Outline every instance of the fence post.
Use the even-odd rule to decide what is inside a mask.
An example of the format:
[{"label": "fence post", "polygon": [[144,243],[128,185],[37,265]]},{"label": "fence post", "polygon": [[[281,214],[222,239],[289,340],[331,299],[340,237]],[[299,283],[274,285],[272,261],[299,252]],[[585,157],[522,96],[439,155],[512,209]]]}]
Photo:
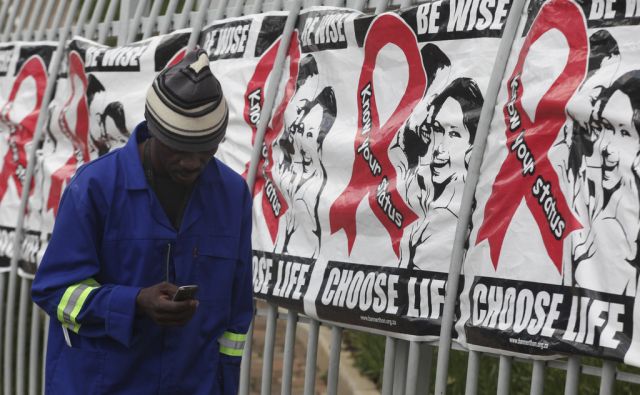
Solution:
[{"label": "fence post", "polygon": [[489,129],[500,86],[512,45],[519,24],[526,0],[515,0],[512,4],[507,19],[488,86],[478,125],[460,208],[457,225],[447,283],[444,309],[441,324],[438,356],[437,361],[435,395],[442,395],[446,394],[452,328],[454,323],[454,312],[458,291],[458,287],[464,254],[464,247],[467,237],[472,209],[475,199],[475,192]]},{"label": "fence post", "polygon": [[32,144],[28,153],[28,164],[21,197],[18,220],[15,231],[13,250],[10,273],[5,327],[4,377],[4,395],[12,395],[13,359],[14,350],[13,345],[17,280],[17,267],[21,252],[24,228],[24,214],[26,210],[36,159],[36,151],[43,135],[44,122],[48,114],[48,107],[55,86],[56,78],[63,54],[66,40],[70,31],[72,22],[78,9],[79,0],[73,0],[60,35],[57,48],[53,56],[48,72],[49,77],[38,116]]}]

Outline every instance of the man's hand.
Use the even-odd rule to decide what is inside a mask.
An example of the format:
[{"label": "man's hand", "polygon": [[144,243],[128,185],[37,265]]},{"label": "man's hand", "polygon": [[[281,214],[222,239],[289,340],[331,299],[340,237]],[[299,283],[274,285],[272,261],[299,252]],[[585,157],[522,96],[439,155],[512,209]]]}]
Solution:
[{"label": "man's hand", "polygon": [[141,289],[136,299],[136,304],[138,311],[147,315],[155,322],[160,325],[167,326],[181,326],[186,324],[192,317],[198,304],[197,300],[175,301],[171,300],[178,288],[175,284],[164,282],[149,287]]}]

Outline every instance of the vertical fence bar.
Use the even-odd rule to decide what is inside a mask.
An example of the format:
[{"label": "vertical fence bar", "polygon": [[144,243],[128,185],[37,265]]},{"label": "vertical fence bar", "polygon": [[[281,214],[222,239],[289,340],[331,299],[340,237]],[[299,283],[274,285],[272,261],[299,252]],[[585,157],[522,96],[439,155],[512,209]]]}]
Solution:
[{"label": "vertical fence bar", "polygon": [[262,11],[263,1],[264,0],[255,0],[255,1],[252,8],[250,12],[254,14],[257,14],[261,12]]},{"label": "vertical fence bar", "polygon": [[150,14],[147,19],[143,31],[143,39],[151,37],[152,33],[158,17],[163,2],[159,0],[155,0],[153,4],[151,9]]},{"label": "vertical fence bar", "polygon": [[[2,1],[2,4],[0,10],[0,27],[3,31],[6,23],[9,21],[5,19],[7,15],[7,13],[9,9],[10,4],[12,4],[12,1],[6,0],[7,1]],[[15,3],[18,0],[14,0]]]},{"label": "vertical fence bar", "polygon": [[[54,88],[59,67],[62,57],[65,43],[78,7],[79,0],[73,0],[60,35],[57,48],[52,58],[48,73],[49,77],[41,105],[43,110],[39,112],[34,133],[33,142],[28,153],[28,164],[24,182],[19,211],[23,215],[19,215],[15,231],[13,250],[10,266],[9,284],[6,316],[5,323],[5,344],[6,348],[4,354],[4,395],[12,395],[12,367],[14,327],[15,302],[17,283],[17,273],[18,261],[21,255],[21,250],[24,228],[24,214],[26,210],[36,159],[36,151],[43,135],[43,127],[47,115],[47,111]],[[51,30],[55,30],[56,26]]]},{"label": "vertical fence bar", "polygon": [[[9,275],[9,272],[0,272],[0,317],[6,317],[5,312],[6,303],[5,305],[6,298],[6,281]],[[0,324],[0,355],[4,355],[5,350],[4,345],[4,336],[3,338],[4,330],[4,325]],[[0,369],[3,369],[4,358],[2,357],[0,360]]]},{"label": "vertical fence bar", "polygon": [[29,367],[29,384],[28,391],[29,395],[35,395],[39,392],[40,384],[40,380],[39,369],[41,360],[40,358],[42,354],[41,352],[40,337],[42,328],[41,327],[41,314],[37,306],[33,305],[32,307],[31,322],[31,329]]},{"label": "vertical fence bar", "polygon": [[244,2],[242,1],[237,1],[236,6],[234,7],[232,7],[229,17],[234,18],[232,17],[237,17],[241,16],[244,9]]},{"label": "vertical fence bar", "polygon": [[[192,8],[193,8],[193,1],[195,0],[186,0],[183,6],[182,11],[176,23],[176,30],[185,27],[190,17]],[[240,3],[242,3],[241,0]]]},{"label": "vertical fence bar", "polygon": [[49,332],[50,321],[50,317],[46,314],[44,316],[43,339],[43,355],[41,369],[41,381],[43,384],[43,388],[45,381],[46,363],[47,351]]},{"label": "vertical fence bar", "polygon": [[298,320],[298,314],[291,310],[289,310],[287,314],[287,326],[285,335],[284,352],[283,358],[284,358],[283,364],[282,381],[282,395],[290,395],[291,393],[293,370],[293,364],[295,347],[296,331]]},{"label": "vertical fence bar", "polygon": [[[282,0],[271,0],[268,4],[269,4],[272,6],[268,9],[263,10],[265,11],[271,11],[284,9],[283,8],[284,1]],[[264,8],[264,3],[263,6]]]},{"label": "vertical fence bar", "polygon": [[382,389],[381,395],[391,395],[393,390],[394,369],[394,365],[396,349],[396,339],[391,337],[387,336],[385,346],[385,353],[383,370]]},{"label": "vertical fence bar", "polygon": [[[105,1],[107,0],[98,0],[94,8],[90,22],[85,31],[84,36],[88,39],[93,39],[93,37],[97,28],[101,18],[104,11]],[[141,1],[147,1],[143,0]]]},{"label": "vertical fence bar", "polygon": [[340,361],[342,338],[342,328],[337,326],[332,326],[332,332],[330,353],[327,386],[327,393],[330,395],[334,395],[338,394],[338,385]]},{"label": "vertical fence bar", "polygon": [[545,362],[540,360],[533,361],[533,368],[532,373],[530,395],[543,395],[544,389],[544,384]]},{"label": "vertical fence bar", "polygon": [[23,34],[23,30],[27,17],[27,13],[32,7],[33,0],[25,0],[23,2],[21,11],[17,21],[15,29],[12,36],[12,40],[18,41]]},{"label": "vertical fence bar", "polygon": [[404,9],[412,6],[413,4],[413,0],[401,0],[400,5],[400,9]]},{"label": "vertical fence bar", "polygon": [[191,25],[193,30],[190,36],[188,44],[188,49],[191,50],[195,48],[199,38],[199,34],[203,26],[206,15],[210,4],[210,0],[203,0],[199,3],[199,7],[196,17],[195,21]]},{"label": "vertical fence bar", "polygon": [[280,81],[282,75],[284,62],[289,48],[292,33],[300,10],[301,0],[293,0],[290,4],[289,12],[282,35],[282,37],[274,63],[273,72],[270,74],[267,86],[266,95],[260,118],[257,125],[256,135],[250,163],[255,165],[250,166],[247,177],[247,183],[250,189],[253,190],[257,168],[257,164],[260,158],[265,131],[269,121],[269,116],[272,112],[276,95],[276,88]]},{"label": "vertical fence bar", "polygon": [[365,5],[365,0],[356,0],[355,4],[354,5],[354,9],[361,11],[364,9]]},{"label": "vertical fence bar", "polygon": [[248,395],[250,386],[250,374],[252,355],[253,344],[252,340],[254,327],[255,312],[254,314],[254,318],[251,323],[248,330],[242,357],[241,361],[240,372],[240,379],[238,393],[240,395]]},{"label": "vertical fence bar", "polygon": [[44,18],[48,14],[43,14],[39,11],[36,10],[42,10],[42,5],[44,0],[37,0],[34,6],[34,11],[31,13],[27,27],[27,28],[22,37],[23,40],[30,40],[34,33],[37,20],[39,16]]},{"label": "vertical fence bar", "polygon": [[229,0],[220,0],[218,6],[215,11],[213,18],[213,22],[221,19],[225,17],[228,4]]},{"label": "vertical fence bar", "polygon": [[120,0],[111,0],[108,6],[106,14],[103,23],[99,26],[98,43],[105,44],[111,25],[112,21],[114,20],[116,8]]},{"label": "vertical fence bar", "polygon": [[29,282],[26,278],[21,278],[19,304],[18,314],[17,341],[16,366],[15,376],[16,386],[16,394],[24,394],[24,381],[27,376],[25,373],[26,339],[26,335],[27,317],[30,298],[29,297]]},{"label": "vertical fence bar", "polygon": [[505,70],[507,62],[526,0],[515,0],[511,6],[501,39],[482,108],[468,170],[459,212],[459,220],[457,225],[446,289],[445,303],[441,325],[436,373],[435,395],[446,395],[446,390],[452,331],[454,322],[454,313],[458,290],[459,281],[464,253],[464,249],[475,197],[475,190],[478,180],[489,128],[501,83]]},{"label": "vertical fence bar", "polygon": [[[57,3],[58,4],[53,19],[51,23],[51,27],[47,31],[45,26],[46,36],[46,40],[50,41],[54,40],[57,31],[61,24],[60,23],[62,19],[64,11],[68,2],[66,0],[62,0]],[[46,21],[45,24],[46,27]]]},{"label": "vertical fence bar", "polygon": [[418,373],[417,390],[418,394],[426,394],[430,392],[431,384],[431,371],[433,359],[434,347],[426,343],[421,343],[420,348],[419,369]]},{"label": "vertical fence bar", "polygon": [[73,30],[72,36],[81,35],[82,31],[82,29],[86,21],[86,19],[88,15],[91,3],[91,1],[85,1],[80,11],[80,13],[77,20],[75,28]]},{"label": "vertical fence bar", "polygon": [[480,353],[476,351],[470,350],[468,354],[468,363],[466,375],[465,395],[473,395],[477,394],[478,377],[479,373],[480,357]]},{"label": "vertical fence bar", "polygon": [[567,372],[565,384],[565,395],[578,395],[579,382],[580,374],[580,357],[576,356],[572,356],[568,358],[567,365]]},{"label": "vertical fence bar", "polygon": [[406,389],[405,393],[408,395],[416,395],[417,391],[419,365],[420,359],[420,343],[413,341],[409,343],[409,348],[408,363],[406,373]]},{"label": "vertical fence bar", "polygon": [[599,395],[609,395],[613,394],[613,390],[616,373],[616,363],[611,361],[603,361],[601,381]]},{"label": "vertical fence bar", "polygon": [[499,361],[498,383],[497,386],[497,395],[509,395],[510,387],[511,376],[512,364],[512,358],[507,356],[501,355]]},{"label": "vertical fence bar", "polygon": [[138,0],[137,4],[133,19],[130,22],[128,34],[126,41],[126,43],[130,43],[134,41],[140,27],[140,22],[142,18],[142,15],[147,3],[147,0]]},{"label": "vertical fence bar", "polygon": [[273,370],[273,361],[274,353],[277,312],[277,306],[269,302],[268,307],[264,345],[261,385],[261,395],[271,395],[271,385]]},{"label": "vertical fence bar", "polygon": [[130,0],[120,0],[120,7],[118,28],[117,39],[117,45],[123,45],[126,41],[128,37],[128,32],[130,20],[131,2]]},{"label": "vertical fence bar", "polygon": [[36,32],[34,36],[34,41],[41,41],[44,36],[48,21],[54,6],[56,4],[56,0],[47,0],[46,6],[41,18],[39,22],[38,30]]},{"label": "vertical fence bar", "polygon": [[309,324],[309,332],[306,353],[307,351],[306,359],[305,372],[304,395],[315,395],[316,366],[318,345],[319,327],[320,323],[316,320],[311,320]]},{"label": "vertical fence bar", "polygon": [[16,15],[20,5],[21,1],[14,1],[11,6],[7,20],[5,24],[3,33],[0,39],[3,42],[7,42],[10,38],[10,34],[15,24]]},{"label": "vertical fence bar", "polygon": [[396,340],[395,360],[394,364],[393,385],[393,395],[404,395],[406,388],[406,383],[407,363],[409,347],[409,342],[404,340]]},{"label": "vertical fence bar", "polygon": [[170,0],[163,18],[159,25],[159,34],[161,35],[165,34],[169,31],[173,17],[175,13],[176,8],[178,4],[178,0]]}]

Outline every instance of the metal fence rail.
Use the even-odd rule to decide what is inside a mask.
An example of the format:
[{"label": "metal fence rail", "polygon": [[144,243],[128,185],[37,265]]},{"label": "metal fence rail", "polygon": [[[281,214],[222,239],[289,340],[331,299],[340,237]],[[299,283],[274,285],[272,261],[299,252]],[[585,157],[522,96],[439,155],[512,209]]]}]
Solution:
[{"label": "metal fence rail", "polygon": [[[244,1],[212,0],[111,0],[15,0],[0,2],[0,43],[18,40],[35,41],[57,41],[57,49],[50,65],[49,75],[57,75],[65,43],[69,35],[79,35],[98,42],[119,45],[186,27],[194,29],[188,44],[193,47],[201,27],[218,19],[275,10],[287,10],[289,14],[276,60],[263,108],[264,114],[270,114],[275,102],[275,88],[283,71],[288,44],[299,10],[314,5],[328,5],[380,13],[391,7],[407,7],[413,4],[412,0],[325,0],[250,0]],[[455,298],[462,261],[463,247],[485,142],[499,84],[502,78],[524,0],[515,0],[505,31],[481,116],[465,189],[449,278],[440,340],[434,343],[412,342],[386,337],[382,394],[425,394],[433,390],[438,394],[446,394]],[[24,229],[24,216],[20,216],[16,225],[13,254],[9,270],[0,274],[0,327],[1,381],[4,395],[43,393],[44,372],[48,319],[30,300],[31,277],[17,269]],[[303,324],[307,330],[304,395],[316,393],[319,339],[322,325],[332,328],[326,387],[329,394],[338,394],[341,346],[344,328],[300,316],[296,312],[283,310],[274,304],[267,304],[266,308],[258,310],[256,320],[265,320],[265,335],[260,378],[251,376],[252,335],[247,342],[241,369],[240,394],[249,394],[251,380],[261,379],[260,394],[268,395],[272,393],[275,340],[284,336],[281,388],[281,394],[291,394],[297,331]],[[479,380],[496,380],[498,394],[510,394],[511,372],[514,363],[533,363],[530,394],[543,394],[546,374],[553,369],[566,372],[565,394],[577,394],[581,376],[601,377],[600,394],[612,394],[615,381],[640,385],[640,375],[618,370],[614,362],[604,361],[602,367],[584,365],[576,355],[565,360],[531,361],[500,356],[498,377],[478,377],[483,353],[469,351],[465,394],[477,394]],[[43,139],[43,128],[47,112],[42,110],[39,115],[21,200],[21,212],[25,213],[38,143]],[[269,119],[261,116],[248,181],[250,187],[254,183],[260,148]],[[49,78],[42,108],[47,108],[53,94],[55,78]],[[278,322],[285,320],[287,326],[283,334],[277,330]],[[437,351],[437,364],[433,378],[431,365]]]}]

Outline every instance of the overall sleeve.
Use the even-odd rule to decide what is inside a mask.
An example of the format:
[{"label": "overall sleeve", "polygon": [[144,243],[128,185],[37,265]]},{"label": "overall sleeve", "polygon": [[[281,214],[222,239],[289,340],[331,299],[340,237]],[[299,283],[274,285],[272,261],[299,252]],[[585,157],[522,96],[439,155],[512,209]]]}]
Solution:
[{"label": "overall sleeve", "polygon": [[32,288],[32,298],[54,321],[58,321],[67,335],[69,330],[80,336],[93,337],[109,337],[125,346],[130,346],[136,303],[136,298],[140,288],[110,284],[100,284],[99,277],[101,263],[98,254],[102,238],[106,206],[99,197],[99,193],[73,180],[63,195],[51,239],[35,277]]},{"label": "overall sleeve", "polygon": [[252,257],[251,237],[252,217],[252,203],[250,191],[245,187],[239,256],[234,279],[230,320],[227,329],[219,340],[220,350],[220,360],[218,376],[225,395],[236,395],[238,390],[240,364],[248,329],[253,316],[252,273],[251,261]]}]

